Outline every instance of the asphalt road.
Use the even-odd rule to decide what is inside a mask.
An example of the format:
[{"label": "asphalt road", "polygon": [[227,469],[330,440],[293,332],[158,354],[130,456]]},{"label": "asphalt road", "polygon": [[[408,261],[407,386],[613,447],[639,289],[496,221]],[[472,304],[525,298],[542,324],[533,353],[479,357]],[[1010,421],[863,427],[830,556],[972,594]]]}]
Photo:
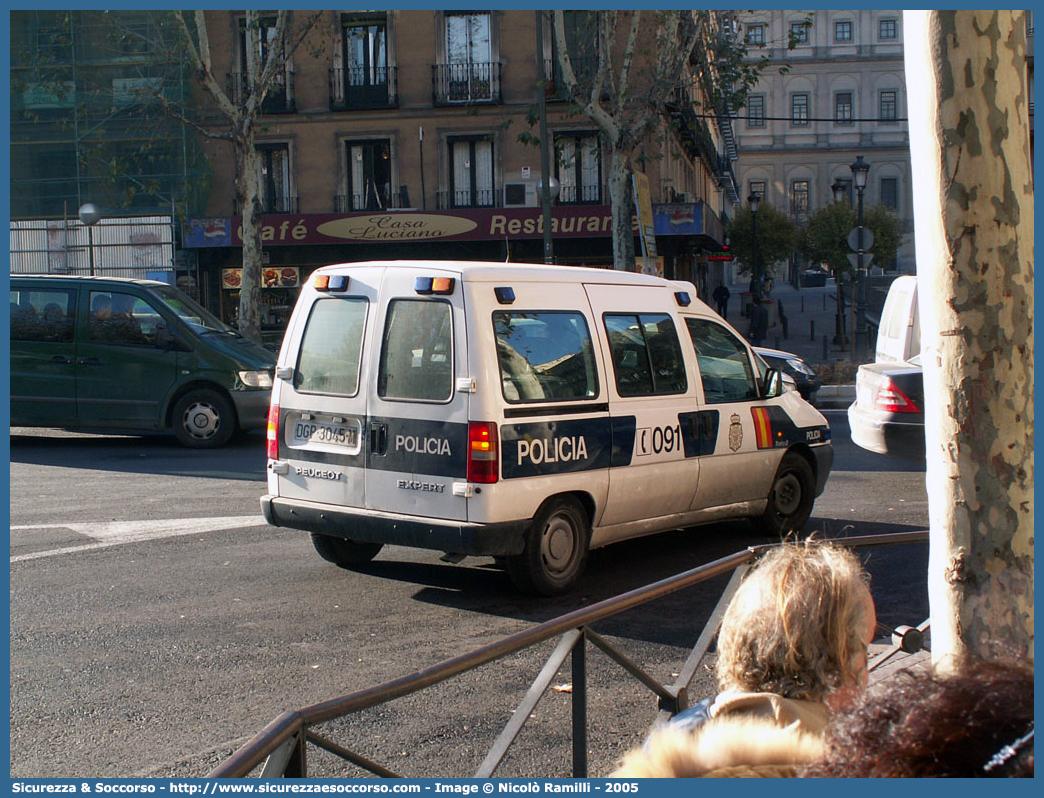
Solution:
[{"label": "asphalt road", "polygon": [[[491,559],[472,558],[456,566],[441,562],[438,553],[387,546],[364,572],[347,572],[318,559],[306,534],[267,527],[259,517],[258,496],[265,490],[263,439],[255,435],[211,454],[184,450],[168,438],[75,435],[58,431],[11,429],[10,671],[12,777],[203,776],[280,713],[409,674],[566,612],[763,542],[744,522],[726,523],[619,544],[593,553],[578,591],[567,597],[540,601],[519,596]],[[555,645],[551,642],[443,685],[323,728],[323,733],[409,777],[472,775]],[[928,512],[922,468],[862,451],[850,444],[844,411],[829,411],[836,451],[835,469],[814,511],[811,529],[826,535],[853,535],[926,528]],[[663,683],[672,682],[725,584],[722,578],[594,626]],[[621,754],[641,740],[657,710],[654,696],[600,653],[590,652],[590,774],[605,774]],[[886,624],[917,623],[927,617],[927,545],[907,545],[865,550],[879,616]],[[570,774],[569,692],[552,690],[536,708],[520,739],[494,775],[532,777]],[[363,775],[314,747],[309,749],[309,775]],[[712,692],[711,673],[698,675],[695,694]],[[554,685],[569,683],[568,662]]]}]

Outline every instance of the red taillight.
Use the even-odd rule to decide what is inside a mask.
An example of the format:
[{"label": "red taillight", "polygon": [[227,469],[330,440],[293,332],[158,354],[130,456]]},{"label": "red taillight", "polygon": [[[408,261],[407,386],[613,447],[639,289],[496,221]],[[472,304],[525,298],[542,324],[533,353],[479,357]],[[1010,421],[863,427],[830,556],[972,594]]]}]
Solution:
[{"label": "red taillight", "polygon": [[876,409],[887,412],[896,413],[920,413],[921,409],[900,389],[887,376],[877,390],[875,401]]},{"label": "red taillight", "polygon": [[467,471],[467,478],[469,482],[489,484],[497,482],[499,475],[499,463],[497,429],[495,424],[486,422],[469,422],[469,441]]},{"label": "red taillight", "polygon": [[278,459],[279,453],[278,437],[279,415],[280,410],[279,405],[272,403],[269,409],[266,434],[267,438],[266,450],[267,458],[273,460]]}]

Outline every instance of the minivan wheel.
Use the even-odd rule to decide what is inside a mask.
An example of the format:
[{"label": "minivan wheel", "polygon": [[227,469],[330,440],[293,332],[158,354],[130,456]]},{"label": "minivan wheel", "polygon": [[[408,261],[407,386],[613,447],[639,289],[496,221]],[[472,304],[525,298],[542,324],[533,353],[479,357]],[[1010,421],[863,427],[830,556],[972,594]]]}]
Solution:
[{"label": "minivan wheel", "polygon": [[197,389],[189,392],[179,399],[172,410],[172,423],[174,434],[182,445],[192,448],[214,448],[222,446],[230,439],[236,429],[235,413],[230,401],[218,392],[210,389]]},{"label": "minivan wheel", "polygon": [[325,560],[346,569],[369,562],[379,553],[383,546],[379,543],[372,543],[358,542],[332,536],[315,533],[311,533],[311,539],[314,547],[318,554]]},{"label": "minivan wheel", "polygon": [[513,583],[524,592],[547,596],[559,595],[569,590],[579,578],[586,564],[590,533],[587,515],[579,501],[572,496],[552,497],[543,504],[537,513],[526,535],[525,548],[522,554],[506,557],[507,571]]},{"label": "minivan wheel", "polygon": [[800,531],[811,515],[814,501],[815,479],[812,468],[806,459],[797,454],[788,452],[782,459],[773,481],[768,497],[768,504],[764,513],[757,521],[760,528],[767,534],[773,536],[784,536],[789,533]]}]

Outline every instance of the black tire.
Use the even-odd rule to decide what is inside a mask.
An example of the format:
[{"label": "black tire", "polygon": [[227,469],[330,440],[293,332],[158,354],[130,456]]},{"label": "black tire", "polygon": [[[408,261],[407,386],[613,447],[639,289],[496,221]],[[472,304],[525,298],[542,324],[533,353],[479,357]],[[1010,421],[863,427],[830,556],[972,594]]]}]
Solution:
[{"label": "black tire", "polygon": [[311,533],[311,540],[316,551],[323,559],[340,567],[348,569],[370,562],[383,548],[383,544],[358,542],[332,536],[315,533]]},{"label": "black tire", "polygon": [[580,502],[575,497],[564,496],[548,499],[537,513],[526,535],[525,548],[522,554],[506,558],[507,571],[513,583],[524,592],[546,596],[559,595],[568,591],[578,580],[586,564],[590,537],[589,519]]},{"label": "black tire", "polygon": [[186,447],[204,449],[215,448],[225,445],[236,431],[237,425],[234,409],[230,401],[217,391],[209,389],[198,389],[189,392],[179,399],[174,406],[171,419],[173,431],[179,442]]},{"label": "black tire", "polygon": [[763,515],[757,519],[757,524],[764,533],[774,537],[784,537],[790,533],[800,531],[811,515],[815,497],[815,477],[812,467],[805,458],[797,454],[788,452],[782,459],[771,486],[768,497],[768,504]]}]

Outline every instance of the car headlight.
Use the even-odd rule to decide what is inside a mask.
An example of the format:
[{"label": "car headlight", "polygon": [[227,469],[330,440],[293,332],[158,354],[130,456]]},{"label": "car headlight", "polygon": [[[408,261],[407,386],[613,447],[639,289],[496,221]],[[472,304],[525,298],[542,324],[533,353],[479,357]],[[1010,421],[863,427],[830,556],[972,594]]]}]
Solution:
[{"label": "car headlight", "polygon": [[787,364],[796,372],[811,376],[815,376],[815,372],[802,361],[794,359],[788,359]]},{"label": "car headlight", "polygon": [[272,372],[267,370],[256,370],[252,371],[238,371],[239,378],[244,385],[250,388],[267,389],[271,389],[273,384]]}]

